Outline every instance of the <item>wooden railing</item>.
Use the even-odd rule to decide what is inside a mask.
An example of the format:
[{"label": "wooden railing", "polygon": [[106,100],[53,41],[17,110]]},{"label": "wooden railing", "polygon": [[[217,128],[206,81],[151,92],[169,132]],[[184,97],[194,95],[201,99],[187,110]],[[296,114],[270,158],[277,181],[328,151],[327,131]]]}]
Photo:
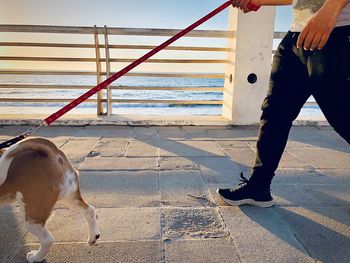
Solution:
[{"label": "wooden railing", "polygon": [[[111,57],[111,50],[149,50],[156,47],[152,45],[120,44],[111,43],[111,36],[171,37],[179,30],[167,29],[123,28],[90,27],[46,26],[14,25],[0,25],[0,32],[19,33],[60,34],[85,35],[92,35],[95,43],[69,43],[39,42],[12,41],[0,42],[0,47],[30,47],[46,49],[54,48],[67,49],[83,49],[94,50],[95,57],[63,57],[41,56],[18,56],[0,55],[0,61],[22,61],[35,63],[40,62],[64,62],[95,63],[95,71],[59,70],[11,69],[0,68],[0,74],[39,75],[96,75],[97,84],[112,74],[111,69],[111,63],[132,63],[136,58]],[[223,92],[223,87],[169,87],[149,86],[145,87],[112,85],[97,94],[97,98],[86,101],[97,103],[97,115],[112,114],[112,104],[117,103],[167,104],[174,104],[189,105],[193,104],[204,105],[223,105],[222,100],[156,100],[116,99],[112,97],[113,90],[147,90],[168,91],[188,91]],[[140,77],[194,78],[218,78],[223,79],[227,76],[222,73],[197,73],[131,72],[125,76]],[[172,58],[158,59],[152,58],[144,63],[175,64],[218,64],[225,65],[233,62],[226,59],[200,59]],[[77,89],[90,89],[92,86],[80,85],[59,85],[37,84],[0,84],[0,94],[2,89],[58,89],[62,90]],[[189,52],[190,53],[199,52],[219,53],[225,57],[227,52],[235,52],[231,48],[225,47],[191,46],[169,46],[166,50]],[[234,32],[213,30],[194,30],[185,37],[204,38],[213,38],[226,39],[234,37]],[[73,98],[0,98],[0,102],[37,102],[41,103],[64,102],[70,102]],[[282,38],[285,32],[275,32],[275,38]],[[103,106],[105,102],[107,107]],[[107,111],[103,112],[105,107]]]}]

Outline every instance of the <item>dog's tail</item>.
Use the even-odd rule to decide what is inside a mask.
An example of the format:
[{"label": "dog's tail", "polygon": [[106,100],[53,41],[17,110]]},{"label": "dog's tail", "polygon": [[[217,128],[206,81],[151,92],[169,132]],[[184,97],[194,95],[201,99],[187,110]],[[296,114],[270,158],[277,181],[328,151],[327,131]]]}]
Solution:
[{"label": "dog's tail", "polygon": [[46,157],[54,157],[56,150],[58,151],[57,147],[51,142],[45,139],[41,138],[33,138],[21,142],[14,145],[9,148],[2,155],[0,159],[0,186],[4,183],[7,177],[8,171],[13,159],[17,156],[24,152],[28,151],[32,151],[37,153],[41,156],[45,158]]}]

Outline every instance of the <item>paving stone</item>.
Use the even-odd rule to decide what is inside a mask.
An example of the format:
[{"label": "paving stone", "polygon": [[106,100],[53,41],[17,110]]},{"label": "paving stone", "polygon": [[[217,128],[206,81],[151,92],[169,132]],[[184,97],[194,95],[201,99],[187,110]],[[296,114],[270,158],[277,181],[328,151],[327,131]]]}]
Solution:
[{"label": "paving stone", "polygon": [[162,127],[162,128],[158,130],[160,140],[174,140],[179,141],[186,140],[186,136],[184,130],[179,128],[170,128]]},{"label": "paving stone", "polygon": [[[129,208],[99,208],[95,210],[98,217],[98,226],[101,233],[101,242],[128,241],[160,240],[160,212],[158,208]],[[54,215],[48,224],[48,228],[57,242],[87,242],[88,232],[87,224],[81,215],[74,211],[67,209],[59,209],[54,211]],[[37,239],[31,234],[29,234],[25,237],[26,243],[30,243],[37,242]]]},{"label": "paving stone", "polygon": [[84,171],[80,173],[80,184],[83,197],[90,203],[96,207],[119,207],[155,207],[159,206],[160,200],[159,183],[158,172],[154,171],[112,171],[108,172],[94,171]]},{"label": "paving stone", "polygon": [[[288,223],[298,239],[303,245],[311,256],[320,262],[334,262],[345,263],[349,261],[350,255],[350,230],[349,207],[327,207],[319,208],[318,211],[311,211],[308,209],[296,207],[281,208],[279,211],[285,221]],[[330,217],[330,211],[332,211],[333,216],[337,216],[335,220]],[[325,209],[325,214],[321,211]],[[345,219],[346,221],[342,223]]]},{"label": "paving stone", "polygon": [[208,184],[234,184],[239,182],[239,174],[242,170],[242,166],[239,166],[230,159],[226,157],[201,157],[199,158],[195,158],[195,161],[199,164],[200,170],[204,180]]},{"label": "paving stone", "polygon": [[132,133],[132,138],[133,138],[137,140],[150,140],[154,141],[158,139],[158,132],[156,128],[138,127],[134,127]]},{"label": "paving stone", "polygon": [[71,140],[66,143],[61,149],[65,154],[73,166],[74,168],[78,169],[80,165],[96,144],[98,140],[99,139],[92,139],[88,140]]},{"label": "paving stone", "polygon": [[113,170],[122,170],[126,171],[143,170],[156,170],[156,158],[144,157],[146,158],[133,158],[123,157],[117,158],[113,157],[97,158],[86,158],[80,167],[80,170],[100,170],[104,171]]},{"label": "paving stone", "polygon": [[308,142],[315,141],[323,141],[329,137],[334,135],[332,131],[330,130],[322,130],[317,127],[299,127],[295,126],[297,127],[292,127],[289,136],[290,139],[303,142],[304,141],[310,141]]},{"label": "paving stone", "polygon": [[225,156],[224,152],[212,141],[160,141],[159,147],[160,149],[160,156],[164,157],[169,156],[194,156],[192,157],[199,156]]},{"label": "paving stone", "polygon": [[235,140],[252,141],[256,141],[258,133],[258,129],[254,127],[252,128],[247,128],[245,129],[234,127],[232,129],[212,130],[208,131],[211,138],[215,140]]},{"label": "paving stone", "polygon": [[334,184],[335,182],[333,179],[328,176],[327,176],[319,171],[317,171],[310,169],[305,169],[299,168],[297,169],[279,169],[275,172],[275,176],[273,179],[273,184]]},{"label": "paving stone", "polygon": [[197,239],[220,238],[226,237],[229,235],[221,218],[218,209],[214,208],[200,209],[194,209],[164,209],[162,220],[163,230],[163,238],[166,239],[176,240],[179,239]]},{"label": "paving stone", "polygon": [[325,129],[321,127],[319,128],[296,127],[291,130],[290,136],[290,140],[301,143],[307,144],[313,147],[320,148],[331,149],[344,152],[350,153],[350,148],[347,142],[337,134],[334,130],[330,129]]},{"label": "paving stone", "polygon": [[195,127],[183,127],[182,129],[185,133],[186,139],[189,140],[202,140],[200,141],[207,140],[212,140],[209,135],[208,131],[203,128],[201,129],[199,129]]},{"label": "paving stone", "polygon": [[117,126],[87,126],[76,134],[75,136],[79,138],[79,137],[88,138],[104,138],[123,139],[127,139],[131,136],[132,130],[133,129],[129,127]]},{"label": "paving stone", "polygon": [[286,149],[288,150],[290,148],[297,148],[302,150],[302,148],[319,148],[311,143],[307,142],[302,142],[291,139],[290,138],[287,142]]},{"label": "paving stone", "polygon": [[45,127],[46,126],[42,127],[35,133],[35,136],[46,137],[44,138],[51,139],[59,137],[68,138],[75,137],[77,133],[79,133],[85,127],[78,127],[80,126],[75,127],[57,126],[49,126]]},{"label": "paving stone", "polygon": [[298,189],[299,189],[305,193],[314,200],[316,200],[321,203],[325,205],[350,205],[350,190],[348,186],[344,185],[316,185],[318,186],[312,185],[297,185]]},{"label": "paving stone", "polygon": [[255,159],[255,153],[252,149],[244,148],[233,148],[231,149],[224,149],[225,153],[236,163],[247,167],[252,167],[253,164]]},{"label": "paving stone", "polygon": [[279,212],[279,208],[270,208],[266,209],[248,206],[240,208],[238,207],[220,207],[225,223],[233,237],[234,242],[237,248],[243,262],[314,262],[314,260],[309,256],[304,248],[295,237],[288,224],[283,219]]},{"label": "paving stone", "polygon": [[236,140],[216,140],[217,144],[221,146],[221,147],[225,149],[228,148],[249,148],[248,143],[244,141]]},{"label": "paving stone", "polygon": [[208,192],[198,171],[160,171],[160,178],[161,200],[161,204],[168,206],[181,206],[190,207],[207,206],[211,204]]},{"label": "paving stone", "polygon": [[127,146],[129,142],[126,138],[120,139],[102,138],[95,146],[91,151],[89,155],[89,157],[94,157],[98,156],[103,157],[120,157],[125,156]]},{"label": "paving stone", "polygon": [[329,149],[312,149],[306,148],[301,151],[290,149],[289,151],[299,159],[304,161],[310,165],[316,168],[350,168],[350,153],[346,153],[335,150]]},{"label": "paving stone", "polygon": [[24,224],[20,214],[18,210],[17,211],[7,207],[2,207],[0,210],[0,241],[1,239],[0,246],[0,262],[11,262],[11,258],[18,252],[25,253],[25,249],[23,249],[24,240],[23,239],[26,232]]},{"label": "paving stone", "polygon": [[198,165],[194,162],[193,158],[189,157],[161,157],[158,159],[159,165],[159,169],[162,170],[198,170]]},{"label": "paving stone", "polygon": [[318,169],[318,173],[319,172],[334,182],[341,184],[349,185],[350,183],[350,169]]},{"label": "paving stone", "polygon": [[272,184],[271,189],[273,197],[276,203],[276,205],[285,206],[294,206],[315,205],[320,205],[319,201],[312,198],[298,187],[299,186],[294,185],[290,185]]},{"label": "paving stone", "polygon": [[279,166],[281,168],[303,168],[307,169],[312,167],[311,165],[298,158],[292,154],[285,150],[280,161]]},{"label": "paving stone", "polygon": [[150,141],[141,141],[134,140],[130,141],[130,143],[127,148],[126,155],[126,156],[131,157],[156,157],[158,156],[157,152],[157,148],[154,142]]},{"label": "paving stone", "polygon": [[[55,263],[97,263],[95,262],[114,263],[123,262],[128,263],[139,262],[137,263],[162,262],[161,245],[159,241],[142,241],[138,242],[126,242],[100,243],[97,245],[91,247],[85,244],[78,243],[60,244],[54,244],[47,256],[46,262]],[[25,253],[18,253],[12,262],[26,262],[25,257]],[[37,246],[29,245],[25,247],[28,252],[33,249],[37,249]]]},{"label": "paving stone", "polygon": [[84,128],[82,127],[73,127],[53,126],[50,126],[46,127],[41,127],[34,135],[34,136],[43,137],[51,141],[56,144],[56,146],[60,148],[63,146],[73,137],[81,130]]},{"label": "paving stone", "polygon": [[186,240],[167,242],[165,244],[165,261],[170,263],[182,263],[186,262],[197,263],[209,262],[214,263],[230,262],[233,263],[240,262],[239,256],[237,254],[234,243],[230,239],[226,238],[215,238],[217,239],[199,240],[190,241]]}]

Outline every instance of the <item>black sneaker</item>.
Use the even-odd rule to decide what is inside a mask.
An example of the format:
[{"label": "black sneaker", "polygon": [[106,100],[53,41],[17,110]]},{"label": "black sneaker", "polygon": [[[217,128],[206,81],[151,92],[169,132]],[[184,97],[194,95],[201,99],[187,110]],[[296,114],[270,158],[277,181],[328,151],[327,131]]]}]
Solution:
[{"label": "black sneaker", "polygon": [[270,207],[274,205],[274,201],[272,197],[269,189],[261,189],[251,184],[248,179],[244,177],[242,173],[240,175],[242,182],[232,189],[217,189],[217,192],[221,199],[230,205],[234,205],[238,206],[241,205],[248,204],[260,207]]}]

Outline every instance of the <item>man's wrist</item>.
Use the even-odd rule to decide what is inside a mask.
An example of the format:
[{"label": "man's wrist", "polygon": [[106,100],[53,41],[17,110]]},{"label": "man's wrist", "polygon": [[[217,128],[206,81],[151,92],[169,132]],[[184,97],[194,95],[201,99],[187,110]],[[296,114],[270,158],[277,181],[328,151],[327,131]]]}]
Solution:
[{"label": "man's wrist", "polygon": [[324,5],[327,6],[329,5],[332,9],[333,10],[335,11],[333,12],[340,13],[345,6],[350,3],[350,0],[326,0]]}]

